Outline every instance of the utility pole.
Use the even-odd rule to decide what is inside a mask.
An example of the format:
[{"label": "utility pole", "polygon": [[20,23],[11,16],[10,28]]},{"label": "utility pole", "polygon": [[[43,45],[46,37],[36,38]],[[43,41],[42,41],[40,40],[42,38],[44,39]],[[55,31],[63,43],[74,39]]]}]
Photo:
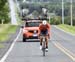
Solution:
[{"label": "utility pole", "polygon": [[26,0],[23,0],[23,2],[26,2]]},{"label": "utility pole", "polygon": [[17,8],[20,13],[20,11],[19,2],[16,0],[15,0],[16,2]]},{"label": "utility pole", "polygon": [[73,26],[72,15],[72,0],[71,1],[71,26]]},{"label": "utility pole", "polygon": [[12,0],[8,0],[10,11],[11,23],[13,25],[17,25],[17,22],[15,10],[14,1]]},{"label": "utility pole", "polygon": [[62,0],[62,24],[64,24],[64,1]]}]

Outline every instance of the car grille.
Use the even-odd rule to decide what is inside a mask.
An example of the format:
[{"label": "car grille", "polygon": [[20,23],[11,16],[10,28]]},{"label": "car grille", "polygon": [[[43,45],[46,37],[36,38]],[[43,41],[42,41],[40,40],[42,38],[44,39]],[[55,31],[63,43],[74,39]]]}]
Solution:
[{"label": "car grille", "polygon": [[[27,32],[34,33],[34,31],[32,30],[30,30]],[[38,33],[38,30],[36,30],[36,33]]]}]

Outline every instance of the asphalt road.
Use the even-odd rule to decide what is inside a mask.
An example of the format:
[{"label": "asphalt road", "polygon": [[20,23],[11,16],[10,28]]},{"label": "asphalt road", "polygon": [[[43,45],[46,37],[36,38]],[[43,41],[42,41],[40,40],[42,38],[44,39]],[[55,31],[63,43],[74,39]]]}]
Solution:
[{"label": "asphalt road", "polygon": [[22,42],[22,35],[21,33],[15,44],[12,50],[7,57],[5,61],[6,62],[75,62],[75,49],[74,51],[75,47],[75,36],[72,36],[63,32],[64,31],[61,31],[56,28],[52,26],[51,29],[51,39],[49,41],[49,51],[47,52],[45,57],[42,56],[42,52],[39,48],[40,44],[39,46],[39,42],[33,42],[35,41],[31,42]]}]

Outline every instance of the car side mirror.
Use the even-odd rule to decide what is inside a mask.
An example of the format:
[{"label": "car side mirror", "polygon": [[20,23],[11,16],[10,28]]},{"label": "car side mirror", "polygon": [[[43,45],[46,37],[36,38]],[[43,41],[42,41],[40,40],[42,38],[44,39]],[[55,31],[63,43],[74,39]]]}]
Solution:
[{"label": "car side mirror", "polygon": [[24,26],[21,26],[21,28],[24,28]]}]

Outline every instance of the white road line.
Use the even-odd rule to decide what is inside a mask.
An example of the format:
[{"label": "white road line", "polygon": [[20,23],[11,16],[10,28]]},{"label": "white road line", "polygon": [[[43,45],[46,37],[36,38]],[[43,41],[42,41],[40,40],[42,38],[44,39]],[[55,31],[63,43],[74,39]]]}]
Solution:
[{"label": "white road line", "polygon": [[[72,56],[70,53],[74,54],[72,52],[65,51],[68,50],[66,48],[65,49],[63,48],[58,43],[55,42],[52,42],[57,48],[60,49],[62,52],[65,53],[69,58],[72,59],[73,61],[75,61],[75,57]],[[65,50],[66,49],[66,50]]]},{"label": "white road line", "polygon": [[72,36],[75,36],[75,34],[73,34],[69,32],[64,31],[64,30],[56,26],[53,26],[60,30]]},{"label": "white road line", "polygon": [[19,32],[19,33],[13,42],[8,50],[5,54],[1,59],[0,62],[4,62],[8,56],[9,54],[12,50],[14,46],[16,41],[20,35],[21,31],[21,28]]}]

